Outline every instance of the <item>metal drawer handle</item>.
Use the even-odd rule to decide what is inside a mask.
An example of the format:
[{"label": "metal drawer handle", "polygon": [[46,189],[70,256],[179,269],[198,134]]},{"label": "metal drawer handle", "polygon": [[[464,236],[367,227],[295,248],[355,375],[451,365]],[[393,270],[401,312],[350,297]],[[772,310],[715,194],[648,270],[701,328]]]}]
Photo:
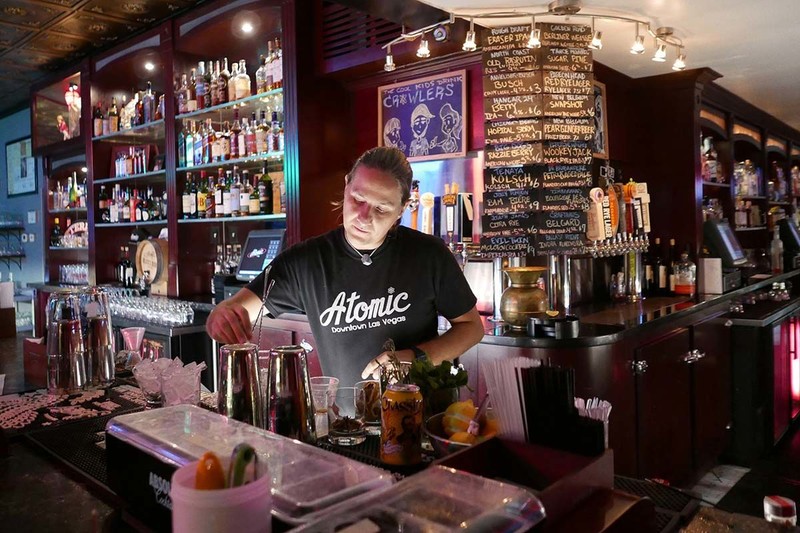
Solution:
[{"label": "metal drawer handle", "polygon": [[697,349],[689,351],[683,358],[683,362],[687,364],[692,364],[707,356],[706,354]]}]

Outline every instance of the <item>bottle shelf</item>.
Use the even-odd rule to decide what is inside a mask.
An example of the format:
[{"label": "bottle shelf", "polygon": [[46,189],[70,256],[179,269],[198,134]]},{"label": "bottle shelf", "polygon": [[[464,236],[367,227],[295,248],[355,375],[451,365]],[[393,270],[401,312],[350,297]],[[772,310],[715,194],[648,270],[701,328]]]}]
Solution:
[{"label": "bottle shelf", "polygon": [[106,223],[107,222],[99,223],[95,223],[95,228],[112,227],[121,227],[119,226],[128,227],[142,226],[153,225],[165,225],[169,222],[166,220],[158,220],[154,221],[128,222]]},{"label": "bottle shelf", "polygon": [[769,205],[780,206],[791,206],[792,204],[791,202],[787,201],[769,201],[768,203]]},{"label": "bottle shelf", "polygon": [[152,179],[165,175],[166,172],[163,168],[162,170],[152,171],[144,173],[128,175],[109,178],[97,179],[93,181],[93,185],[101,185],[105,184],[139,180],[147,180],[151,182],[157,182],[161,180]]},{"label": "bottle shelf", "polygon": [[150,141],[154,141],[163,140],[165,136],[164,120],[160,119],[148,123],[105,135],[93,137],[93,141],[101,141],[119,143],[137,143],[141,144]]},{"label": "bottle shelf", "polygon": [[88,247],[67,247],[49,246],[48,249],[50,251],[57,251],[62,252],[71,251],[69,252],[76,251],[80,252],[83,251],[88,251]]},{"label": "bottle shelf", "polygon": [[215,162],[194,166],[186,166],[176,168],[176,172],[181,172],[201,170],[212,168],[227,167],[235,165],[246,165],[254,163],[259,163],[265,161],[282,161],[284,156],[284,151],[279,152],[271,152],[267,154],[263,154],[228,160]]},{"label": "bottle shelf", "polygon": [[765,200],[768,198],[765,196],[736,196],[735,200]]},{"label": "bottle shelf", "polygon": [[764,231],[768,229],[767,226],[758,226],[756,227],[739,227],[735,228],[735,231],[738,232],[761,231]]},{"label": "bottle shelf", "polygon": [[258,110],[273,97],[282,94],[283,90],[281,87],[267,92],[252,95],[248,97],[218,105],[186,113],[176,115],[175,120],[188,119],[198,119],[213,118],[218,115],[227,112],[232,113],[235,108],[240,112],[240,118],[249,118],[250,114]]},{"label": "bottle shelf", "polygon": [[65,209],[52,209],[48,211],[48,214],[54,215],[65,214],[87,214],[87,208],[67,208]]},{"label": "bottle shelf", "polygon": [[703,181],[702,184],[706,187],[731,188],[731,184],[729,183],[721,183],[715,182]]},{"label": "bottle shelf", "polygon": [[220,223],[243,222],[255,221],[276,220],[286,220],[286,213],[281,213],[279,214],[265,214],[248,216],[230,217],[199,218],[197,219],[178,219],[178,224],[193,223]]}]

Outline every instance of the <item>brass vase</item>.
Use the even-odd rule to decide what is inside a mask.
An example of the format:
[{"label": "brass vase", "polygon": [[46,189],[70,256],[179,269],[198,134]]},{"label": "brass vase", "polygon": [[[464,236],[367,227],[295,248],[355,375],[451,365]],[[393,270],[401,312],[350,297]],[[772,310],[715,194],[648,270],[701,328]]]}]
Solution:
[{"label": "brass vase", "polygon": [[503,269],[510,282],[510,286],[503,291],[500,304],[500,313],[504,321],[514,330],[526,330],[529,317],[544,312],[547,308],[547,294],[536,284],[547,268],[542,267],[512,267]]}]

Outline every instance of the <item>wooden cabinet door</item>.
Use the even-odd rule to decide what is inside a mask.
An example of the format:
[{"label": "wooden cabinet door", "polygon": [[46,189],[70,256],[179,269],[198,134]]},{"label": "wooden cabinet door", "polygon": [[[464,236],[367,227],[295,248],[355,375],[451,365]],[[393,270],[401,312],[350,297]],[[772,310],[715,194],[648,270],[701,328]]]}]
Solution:
[{"label": "wooden cabinet door", "polygon": [[790,320],[786,320],[772,327],[773,355],[773,443],[777,442],[787,430],[791,420],[791,358],[789,342]]},{"label": "wooden cabinet door", "polygon": [[662,478],[676,484],[688,479],[692,471],[691,400],[690,371],[684,360],[690,349],[690,333],[688,329],[682,328],[667,336],[636,349],[634,365],[639,364],[636,380],[638,460],[638,476],[644,478]]},{"label": "wooden cabinet door", "polygon": [[732,418],[731,396],[730,327],[725,326],[725,320],[714,318],[693,326],[693,346],[697,360],[691,364],[694,407],[693,433],[694,437],[694,467],[697,472],[714,463],[727,446],[730,438],[730,426]]}]

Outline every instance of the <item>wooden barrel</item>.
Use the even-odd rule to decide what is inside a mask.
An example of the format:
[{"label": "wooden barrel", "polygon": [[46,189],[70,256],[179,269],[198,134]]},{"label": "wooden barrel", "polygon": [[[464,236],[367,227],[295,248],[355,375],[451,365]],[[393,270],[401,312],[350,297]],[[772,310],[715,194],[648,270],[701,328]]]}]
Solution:
[{"label": "wooden barrel", "polygon": [[140,277],[144,271],[149,271],[150,275],[149,278],[151,283],[163,282],[167,282],[168,264],[168,244],[166,240],[162,239],[149,239],[138,244],[135,258],[137,273]]}]

